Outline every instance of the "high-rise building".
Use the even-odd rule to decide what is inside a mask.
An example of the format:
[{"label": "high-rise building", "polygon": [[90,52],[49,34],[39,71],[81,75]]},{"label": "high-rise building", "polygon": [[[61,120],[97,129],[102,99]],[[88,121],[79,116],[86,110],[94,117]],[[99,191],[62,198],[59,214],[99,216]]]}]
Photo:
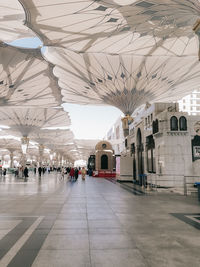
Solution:
[{"label": "high-rise building", "polygon": [[200,115],[200,90],[196,90],[192,92],[192,94],[186,96],[179,101],[179,107],[180,111],[187,112],[188,112],[189,115]]}]

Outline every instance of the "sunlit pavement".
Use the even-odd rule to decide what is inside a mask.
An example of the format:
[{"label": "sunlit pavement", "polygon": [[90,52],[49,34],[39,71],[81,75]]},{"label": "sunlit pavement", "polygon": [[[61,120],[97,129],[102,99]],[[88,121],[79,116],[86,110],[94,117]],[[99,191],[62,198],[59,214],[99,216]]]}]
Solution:
[{"label": "sunlit pavement", "polygon": [[200,267],[200,236],[199,231],[200,207],[197,199],[170,194],[158,195],[135,195],[116,185],[104,179],[87,177],[86,181],[82,181],[80,177],[75,183],[60,179],[60,174],[46,174],[40,178],[31,174],[27,182],[9,175],[5,179],[0,177],[0,239],[0,266],[26,267],[31,266],[37,267],[54,266],[58,267],[63,266],[106,267],[163,266],[182,266]]}]

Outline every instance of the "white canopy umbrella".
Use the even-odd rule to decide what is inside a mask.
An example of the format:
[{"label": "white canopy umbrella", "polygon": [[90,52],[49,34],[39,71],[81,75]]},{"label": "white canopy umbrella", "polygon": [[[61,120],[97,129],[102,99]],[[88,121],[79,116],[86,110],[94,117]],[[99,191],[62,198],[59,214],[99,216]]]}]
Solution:
[{"label": "white canopy umbrella", "polygon": [[178,45],[181,50],[186,43],[190,43],[194,36],[192,29],[194,24],[199,17],[200,5],[198,0],[153,0],[149,1],[141,0],[101,0],[95,1],[91,0],[83,1],[75,0],[71,1],[65,0],[60,1],[56,0],[52,0],[48,3],[44,0],[20,0],[27,14],[25,24],[39,36],[45,45],[58,46],[73,50],[84,52],[125,53],[138,53],[138,50],[142,51],[142,55],[147,54],[150,46],[158,45],[160,40],[173,38],[168,45],[168,49]]},{"label": "white canopy umbrella", "polygon": [[16,137],[15,139],[11,138],[7,138],[3,136],[0,136],[0,148],[7,149],[9,151],[13,151],[11,152],[17,151],[21,151],[21,143],[19,139],[17,141]]},{"label": "white canopy umbrella", "polygon": [[50,47],[46,50],[45,55],[55,65],[53,73],[59,78],[59,86],[62,88],[63,100],[67,102],[85,104],[111,105],[119,108],[125,114],[131,115],[135,109],[146,102],[171,101],[179,100],[182,97],[199,88],[200,81],[199,62],[196,56],[183,57],[167,55],[163,56],[158,56],[156,51],[161,47],[154,48],[151,56],[119,55],[111,55],[100,53],[80,53],[74,52],[64,49]]},{"label": "white canopy umbrella", "polygon": [[63,100],[67,102],[86,104],[106,104],[116,106],[126,114],[132,114],[137,107],[148,101],[172,101],[177,100],[199,87],[199,78],[198,71],[199,65],[197,54],[199,48],[198,39],[193,31],[193,27],[199,16],[200,6],[198,0],[169,0],[163,4],[163,0],[141,1],[120,0],[106,1],[60,1],[52,0],[51,4],[39,3],[35,0],[23,0],[23,5],[30,15],[26,20],[27,25],[36,32],[47,46],[45,56],[51,63],[55,64],[54,73],[59,80],[59,84],[62,89]]},{"label": "white canopy umbrella", "polygon": [[[199,82],[198,70],[199,66],[197,55],[199,49],[198,38],[193,30],[195,24],[199,17],[200,5],[198,0],[153,0],[149,1],[141,0],[118,0],[80,1],[76,0],[70,1],[64,0],[60,1],[52,0],[48,3],[44,0],[20,0],[26,13],[25,24],[37,34],[47,47],[45,56],[55,67],[53,71],[55,75],[59,80],[59,84],[62,89],[63,100],[67,102],[86,104],[106,104],[115,106],[121,109],[126,115],[130,115],[136,108],[147,101],[171,101],[179,99],[184,95],[198,88]],[[198,25],[195,33],[199,34]]]},{"label": "white canopy umbrella", "polygon": [[[63,111],[63,109],[54,109],[36,108],[38,109],[30,108],[11,108],[6,107],[4,108],[0,108],[0,125],[10,126],[10,129],[4,130],[5,133],[14,134],[19,134],[22,136],[29,136],[33,131],[35,135],[35,133],[39,131],[43,128],[52,127],[56,128],[69,126],[71,122],[67,112]],[[2,132],[1,134],[3,134],[3,130]]]},{"label": "white canopy umbrella", "polygon": [[53,143],[57,144],[58,143],[62,145],[65,145],[66,143],[73,142],[73,140],[74,136],[72,131],[68,129],[59,129],[53,130],[41,129],[40,131],[31,133],[31,139],[40,144],[46,145],[49,143]]},{"label": "white canopy umbrella", "polygon": [[36,37],[35,33],[32,32],[28,27],[24,25],[24,21],[26,20],[26,16],[25,11],[20,3],[20,1],[14,0],[1,0],[1,10],[0,31],[0,40],[6,42],[11,42],[17,39],[31,37]]},{"label": "white canopy umbrella", "polygon": [[56,79],[52,72],[53,68],[51,64],[45,61],[41,54],[40,49],[22,49],[10,46],[0,43],[0,102],[1,106],[5,105],[14,106],[24,106],[33,107],[37,106],[46,107],[54,107],[59,105],[62,103],[61,96],[61,92]]}]

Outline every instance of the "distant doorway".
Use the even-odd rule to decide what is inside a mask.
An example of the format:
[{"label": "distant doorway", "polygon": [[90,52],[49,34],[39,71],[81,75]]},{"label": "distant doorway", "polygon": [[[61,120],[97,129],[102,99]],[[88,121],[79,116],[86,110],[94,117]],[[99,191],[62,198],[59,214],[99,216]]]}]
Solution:
[{"label": "distant doorway", "polygon": [[138,168],[138,175],[144,174],[144,165],[143,150],[142,137],[140,127],[137,132],[137,152]]},{"label": "distant doorway", "polygon": [[101,156],[101,169],[108,169],[108,156],[104,154],[104,155]]}]

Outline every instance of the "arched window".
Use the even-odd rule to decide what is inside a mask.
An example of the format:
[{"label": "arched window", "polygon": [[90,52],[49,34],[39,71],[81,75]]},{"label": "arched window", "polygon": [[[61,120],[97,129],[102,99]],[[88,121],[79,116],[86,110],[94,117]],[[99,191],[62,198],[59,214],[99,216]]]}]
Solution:
[{"label": "arched window", "polygon": [[157,118],[155,121],[154,120],[152,126],[153,130],[153,134],[160,132],[159,131],[159,123]]},{"label": "arched window", "polygon": [[170,120],[170,130],[173,131],[178,131],[178,120],[176,116],[172,116]]},{"label": "arched window", "polygon": [[151,135],[146,137],[146,150],[147,166],[147,171],[150,173],[156,173],[156,168],[155,151],[155,142],[153,136],[154,135]]},{"label": "arched window", "polygon": [[104,154],[104,155],[101,156],[101,169],[106,169],[104,170],[108,169],[108,156]]},{"label": "arched window", "polygon": [[183,116],[181,116],[179,120],[179,123],[180,131],[187,131],[187,121],[185,117]]},{"label": "arched window", "polygon": [[139,147],[142,143],[142,137],[140,128],[138,128],[137,135],[137,144]]},{"label": "arched window", "polygon": [[156,133],[159,132],[159,123],[157,118],[155,121],[155,127]]},{"label": "arched window", "polygon": [[142,136],[140,128],[138,128],[137,135],[137,153],[138,167],[137,165],[138,169],[138,175],[143,174],[144,172],[143,152],[144,148],[143,150]]}]

